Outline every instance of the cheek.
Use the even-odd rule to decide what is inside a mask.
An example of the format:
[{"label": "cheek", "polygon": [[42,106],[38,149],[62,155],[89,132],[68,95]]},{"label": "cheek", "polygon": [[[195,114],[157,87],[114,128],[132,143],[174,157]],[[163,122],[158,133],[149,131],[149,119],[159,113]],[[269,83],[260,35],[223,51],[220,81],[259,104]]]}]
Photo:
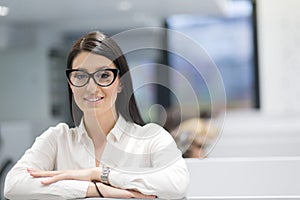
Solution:
[{"label": "cheek", "polygon": [[74,85],[69,84],[70,87],[74,96],[76,93],[77,95],[78,91],[79,88],[72,86]]},{"label": "cheek", "polygon": [[114,87],[116,86],[109,88],[108,88],[103,92],[107,93],[105,94],[111,98],[115,99],[117,97],[118,91],[118,87]]},{"label": "cheek", "polygon": [[78,102],[78,100],[82,99],[83,98],[79,98],[83,96],[83,93],[81,89],[72,87],[71,88],[75,101]]},{"label": "cheek", "polygon": [[119,81],[117,80],[109,87],[104,89],[108,89],[106,91],[108,92],[106,93],[110,95],[108,96],[116,97],[118,93],[119,89]]}]

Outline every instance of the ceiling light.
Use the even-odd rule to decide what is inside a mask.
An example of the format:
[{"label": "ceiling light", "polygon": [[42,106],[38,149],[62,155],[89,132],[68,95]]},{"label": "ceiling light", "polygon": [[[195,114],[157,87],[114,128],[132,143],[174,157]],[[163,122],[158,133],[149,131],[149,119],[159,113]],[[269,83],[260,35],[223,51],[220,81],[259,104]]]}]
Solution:
[{"label": "ceiling light", "polygon": [[8,15],[9,11],[9,8],[5,6],[0,6],[0,16],[4,16]]},{"label": "ceiling light", "polygon": [[117,6],[118,10],[125,11],[127,11],[131,9],[132,8],[132,4],[128,1],[121,1]]}]

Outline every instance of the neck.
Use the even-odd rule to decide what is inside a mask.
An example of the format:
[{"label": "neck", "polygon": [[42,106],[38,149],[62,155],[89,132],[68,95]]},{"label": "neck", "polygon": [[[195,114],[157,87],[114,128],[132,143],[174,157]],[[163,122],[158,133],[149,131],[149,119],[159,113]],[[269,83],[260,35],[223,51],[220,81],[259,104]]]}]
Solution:
[{"label": "neck", "polygon": [[92,111],[88,113],[84,113],[84,124],[89,136],[93,141],[95,145],[99,142],[96,141],[104,141],[106,137],[114,126],[118,118],[117,114],[115,110],[111,110],[105,113],[100,113],[96,111]]}]

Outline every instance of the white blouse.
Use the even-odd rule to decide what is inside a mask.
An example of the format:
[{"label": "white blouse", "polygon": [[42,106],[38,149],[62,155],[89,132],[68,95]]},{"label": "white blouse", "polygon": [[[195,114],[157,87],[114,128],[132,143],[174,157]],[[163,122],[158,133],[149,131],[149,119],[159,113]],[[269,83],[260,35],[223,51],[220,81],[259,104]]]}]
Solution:
[{"label": "white blouse", "polygon": [[[120,115],[114,127],[107,136],[107,142],[104,151],[100,160],[100,166],[105,165],[111,168],[109,176],[109,182],[113,186],[125,189],[136,189],[144,194],[155,195],[159,198],[170,199],[181,198],[185,196],[189,181],[189,173],[184,160],[173,139],[168,132],[161,127],[152,123],[141,126],[127,121]],[[37,138],[33,145],[23,156],[10,171],[7,176],[5,182],[5,197],[11,199],[57,199],[84,198],[90,183],[89,181],[70,180],[64,180],[48,185],[43,185],[39,182],[44,178],[32,178],[26,170],[26,168],[45,170],[62,170],[91,168],[96,167],[95,159],[95,155],[93,143],[86,131],[82,120],[80,126],[75,128],[69,128],[67,124],[61,123],[56,126],[50,128]]]}]

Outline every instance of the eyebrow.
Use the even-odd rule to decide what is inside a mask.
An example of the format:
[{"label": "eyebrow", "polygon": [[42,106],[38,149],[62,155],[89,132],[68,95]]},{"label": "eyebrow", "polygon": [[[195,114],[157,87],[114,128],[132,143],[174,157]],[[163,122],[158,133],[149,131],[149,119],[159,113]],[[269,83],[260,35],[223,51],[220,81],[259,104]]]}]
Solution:
[{"label": "eyebrow", "polygon": [[[96,68],[95,72],[96,71],[103,69],[103,70],[108,69],[114,68],[116,67],[104,66],[99,66],[101,67],[96,67]],[[78,70],[87,71],[89,71],[85,68],[79,67],[81,68],[77,68]]]}]

